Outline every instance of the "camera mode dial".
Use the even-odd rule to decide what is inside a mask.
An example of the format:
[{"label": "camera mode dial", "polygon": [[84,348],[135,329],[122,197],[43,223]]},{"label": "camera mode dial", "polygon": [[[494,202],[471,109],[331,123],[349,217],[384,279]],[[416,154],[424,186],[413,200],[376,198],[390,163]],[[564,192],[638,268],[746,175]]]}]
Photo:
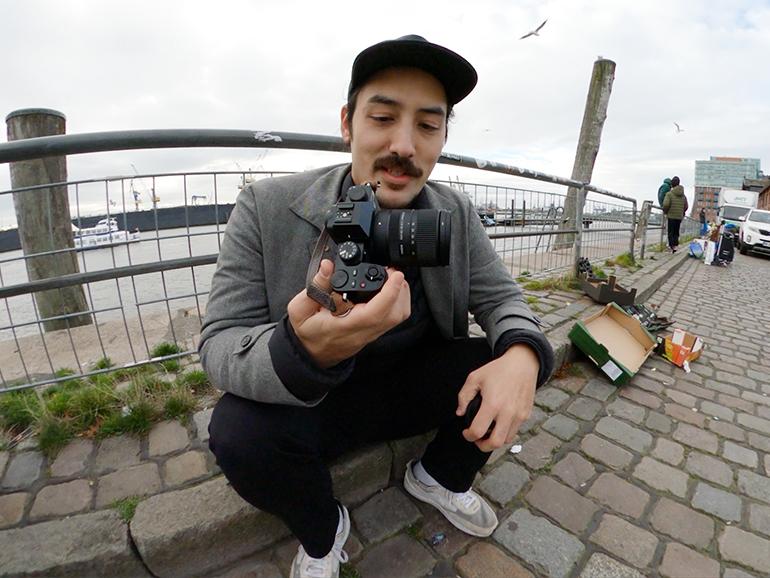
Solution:
[{"label": "camera mode dial", "polygon": [[361,258],[359,246],[352,241],[346,241],[338,246],[338,254],[342,261],[347,265],[354,265],[359,263]]}]

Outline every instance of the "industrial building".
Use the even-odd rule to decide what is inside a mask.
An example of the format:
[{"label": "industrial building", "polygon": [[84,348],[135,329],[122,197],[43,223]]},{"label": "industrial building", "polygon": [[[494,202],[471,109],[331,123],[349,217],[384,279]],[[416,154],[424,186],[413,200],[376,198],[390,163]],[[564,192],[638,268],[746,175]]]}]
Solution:
[{"label": "industrial building", "polygon": [[715,219],[719,204],[719,192],[722,187],[737,189],[743,189],[745,180],[756,180],[764,178],[760,168],[760,159],[754,158],[712,156],[707,160],[695,160],[695,178],[694,182],[695,196],[691,209],[691,216],[697,219],[701,208],[705,208],[707,219],[711,221]]}]

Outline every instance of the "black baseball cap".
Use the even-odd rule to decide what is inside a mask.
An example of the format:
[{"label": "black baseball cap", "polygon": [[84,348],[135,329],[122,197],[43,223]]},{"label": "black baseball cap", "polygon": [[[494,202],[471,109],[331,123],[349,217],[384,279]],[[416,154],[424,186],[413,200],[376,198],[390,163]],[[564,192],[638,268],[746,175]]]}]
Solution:
[{"label": "black baseball cap", "polygon": [[408,35],[392,40],[383,41],[364,50],[357,56],[353,64],[348,96],[365,84],[370,77],[383,69],[395,67],[411,67],[420,69],[436,77],[444,87],[449,105],[454,106],[471,92],[477,83],[477,73],[473,66],[464,58],[451,50],[429,42],[419,35]]}]

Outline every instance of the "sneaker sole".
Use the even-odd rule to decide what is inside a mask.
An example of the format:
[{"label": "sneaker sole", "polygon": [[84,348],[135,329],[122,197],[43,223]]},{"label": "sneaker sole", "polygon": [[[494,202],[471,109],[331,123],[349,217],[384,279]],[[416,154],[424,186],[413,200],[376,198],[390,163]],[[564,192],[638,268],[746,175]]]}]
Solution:
[{"label": "sneaker sole", "polygon": [[[441,512],[452,525],[465,533],[478,537],[487,537],[491,535],[497,527],[498,524],[491,528],[482,528],[473,524],[462,518],[444,510],[438,502],[433,499],[429,494],[423,494],[407,470],[404,481],[404,486],[408,493],[418,500],[431,505]],[[411,462],[407,467],[411,467]]]}]

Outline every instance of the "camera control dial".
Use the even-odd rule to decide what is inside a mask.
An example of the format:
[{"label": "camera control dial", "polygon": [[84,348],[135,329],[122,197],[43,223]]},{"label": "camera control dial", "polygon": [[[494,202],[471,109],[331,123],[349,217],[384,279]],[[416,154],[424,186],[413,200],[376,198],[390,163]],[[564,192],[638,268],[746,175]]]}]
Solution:
[{"label": "camera control dial", "polygon": [[367,271],[365,275],[366,279],[372,282],[382,280],[384,277],[381,271],[381,269],[376,266],[370,266]]},{"label": "camera control dial", "polygon": [[347,265],[354,265],[359,263],[361,259],[361,252],[358,245],[352,241],[346,241],[338,246],[338,254],[342,261]]}]

